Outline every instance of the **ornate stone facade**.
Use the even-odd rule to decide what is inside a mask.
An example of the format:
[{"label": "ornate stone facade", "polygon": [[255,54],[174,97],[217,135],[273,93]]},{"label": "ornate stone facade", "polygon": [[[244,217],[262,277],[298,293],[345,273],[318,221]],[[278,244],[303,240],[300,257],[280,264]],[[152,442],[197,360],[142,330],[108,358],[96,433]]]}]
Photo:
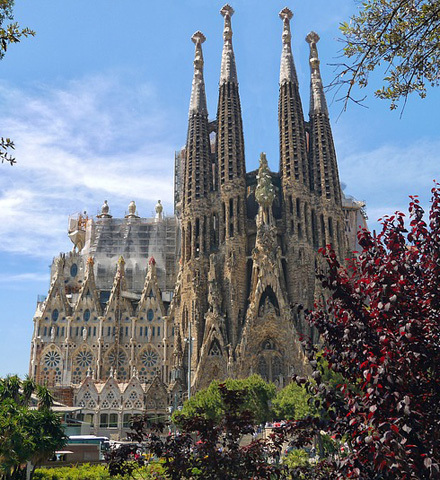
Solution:
[{"label": "ornate stone facade", "polygon": [[301,334],[314,335],[304,321],[304,311],[324,295],[314,282],[319,248],[331,242],[342,259],[355,247],[356,226],[362,218],[363,204],[345,198],[341,191],[328,111],[322,85],[317,49],[318,35],[313,32],[306,37],[310,46],[311,96],[309,120],[305,122],[291,47],[290,10],[286,8],[279,13],[283,23],[279,98],[280,172],[270,172],[265,154],[261,154],[259,170],[246,173],[242,117],[232,37],[232,8],[226,4],[221,11],[224,21],[224,39],[216,121],[209,121],[203,74],[203,33],[197,32],[191,37],[195,45],[194,74],[190,104],[186,147],[176,155],[175,216],[165,217],[160,200],[156,206],[156,218],[139,217],[134,201],[129,204],[125,219],[112,218],[107,200],[95,219],[80,215],[69,219],[69,236],[74,245],[73,251],[54,259],[48,296],[37,305],[31,350],[30,375],[40,382],[46,383],[65,397],[71,397],[95,432],[123,435],[129,414],[146,410],[153,416],[166,415],[166,406],[179,404],[188,386],[193,390],[207,386],[213,378],[243,377],[255,372],[282,387],[293,373],[307,370],[299,339]]}]

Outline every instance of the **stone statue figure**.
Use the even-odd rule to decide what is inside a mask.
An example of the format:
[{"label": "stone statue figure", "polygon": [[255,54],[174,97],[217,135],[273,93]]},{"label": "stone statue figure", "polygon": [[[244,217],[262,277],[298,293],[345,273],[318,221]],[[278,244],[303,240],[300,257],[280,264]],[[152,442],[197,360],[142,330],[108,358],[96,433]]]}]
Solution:
[{"label": "stone statue figure", "polygon": [[261,223],[266,224],[270,224],[270,212],[275,196],[275,188],[273,184],[265,153],[261,153],[260,158],[260,165],[257,176],[257,186],[255,192],[255,197],[260,207],[258,215]]},{"label": "stone statue figure", "polygon": [[161,204],[161,200],[158,200],[158,202],[155,207],[156,216],[156,220],[157,219],[161,220],[163,217],[163,205]]}]

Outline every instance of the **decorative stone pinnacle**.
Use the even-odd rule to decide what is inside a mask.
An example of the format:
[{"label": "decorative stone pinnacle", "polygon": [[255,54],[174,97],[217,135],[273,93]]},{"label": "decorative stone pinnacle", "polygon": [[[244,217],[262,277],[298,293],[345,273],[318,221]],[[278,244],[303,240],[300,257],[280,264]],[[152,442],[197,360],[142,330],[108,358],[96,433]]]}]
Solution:
[{"label": "decorative stone pinnacle", "polygon": [[317,70],[319,67],[320,62],[319,60],[317,48],[317,43],[320,39],[319,35],[316,32],[312,31],[306,37],[306,42],[309,43],[310,47],[310,63],[312,70]]},{"label": "decorative stone pinnacle", "polygon": [[118,260],[118,266],[123,266],[125,263],[125,261],[122,255],[121,255]]},{"label": "decorative stone pinnacle", "polygon": [[87,261],[87,265],[90,267],[92,267],[94,265],[94,261],[93,257],[88,257]]},{"label": "decorative stone pinnacle", "polygon": [[283,44],[290,44],[291,40],[290,21],[292,17],[293,19],[293,14],[291,10],[289,8],[285,7],[279,14],[280,18],[283,20],[283,32],[282,36]]},{"label": "decorative stone pinnacle", "polygon": [[220,11],[221,15],[224,16],[224,17],[228,15],[231,16],[234,14],[234,10],[229,4],[225,4]]},{"label": "decorative stone pinnacle", "polygon": [[314,43],[316,44],[320,39],[319,35],[316,32],[312,31],[306,37],[306,39],[307,43],[311,44]]},{"label": "decorative stone pinnacle", "polygon": [[231,40],[233,35],[231,25],[231,17],[234,13],[234,9],[228,4],[226,4],[220,11],[221,14],[224,18],[224,33],[223,31],[224,40]]},{"label": "decorative stone pinnacle", "polygon": [[194,73],[191,97],[190,106],[190,114],[198,113],[201,114],[207,114],[207,110],[205,90],[203,76],[203,70],[204,62],[203,58],[202,45],[206,40],[206,38],[202,32],[198,31],[192,35],[191,39],[195,45],[194,68]]},{"label": "decorative stone pinnacle", "polygon": [[231,17],[234,13],[233,9],[228,3],[219,11],[224,18],[224,27],[223,34],[224,42],[222,56],[220,79],[220,85],[230,82],[238,85],[237,73],[236,71],[235,58],[232,45],[232,38],[233,34],[231,24]]},{"label": "decorative stone pinnacle", "polygon": [[285,7],[279,14],[279,16],[283,22],[282,40],[283,48],[281,57],[280,76],[280,86],[287,82],[298,83],[291,47],[291,37],[290,21],[293,17],[293,13],[289,8]]},{"label": "decorative stone pinnacle", "polygon": [[204,43],[206,40],[206,38],[204,34],[200,31],[196,31],[192,36],[191,39],[193,42],[196,45]]},{"label": "decorative stone pinnacle", "polygon": [[154,256],[151,256],[149,260],[149,265],[151,266],[155,266],[156,264],[156,262]]},{"label": "decorative stone pinnacle", "polygon": [[293,17],[293,12],[287,7],[285,7],[285,8],[281,10],[279,14],[280,18],[284,21],[285,20],[290,21]]},{"label": "decorative stone pinnacle", "polygon": [[310,115],[321,113],[328,115],[328,110],[321,76],[319,67],[320,61],[318,56],[317,43],[320,38],[318,34],[312,31],[305,37],[310,46],[310,55],[309,59],[311,71],[311,92]]}]

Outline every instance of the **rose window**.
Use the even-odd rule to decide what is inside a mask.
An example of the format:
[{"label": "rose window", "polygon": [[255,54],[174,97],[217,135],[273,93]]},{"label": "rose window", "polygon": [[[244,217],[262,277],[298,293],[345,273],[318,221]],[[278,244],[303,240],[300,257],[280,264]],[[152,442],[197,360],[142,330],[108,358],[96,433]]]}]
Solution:
[{"label": "rose window", "polygon": [[46,366],[51,367],[55,367],[60,364],[61,358],[60,354],[56,351],[49,351],[51,352],[47,352],[44,358],[44,362]]},{"label": "rose window", "polygon": [[158,355],[155,351],[151,350],[147,350],[141,354],[141,360],[142,364],[146,367],[153,367],[157,364],[158,360]]},{"label": "rose window", "polygon": [[125,364],[126,362],[126,356],[124,352],[119,352],[118,354],[114,351],[112,351],[109,356],[109,362],[112,367],[119,367]]},{"label": "rose window", "polygon": [[92,364],[92,360],[93,358],[91,352],[87,351],[81,351],[83,352],[79,352],[76,358],[76,363],[81,367],[88,367]]}]

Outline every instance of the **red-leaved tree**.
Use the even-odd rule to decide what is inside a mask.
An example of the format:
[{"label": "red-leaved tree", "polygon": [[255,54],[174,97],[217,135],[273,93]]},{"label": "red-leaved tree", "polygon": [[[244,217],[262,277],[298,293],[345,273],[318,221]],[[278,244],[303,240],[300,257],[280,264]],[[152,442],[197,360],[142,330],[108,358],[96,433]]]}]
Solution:
[{"label": "red-leaved tree", "polygon": [[409,228],[405,229],[404,214],[399,212],[383,220],[383,230],[377,237],[365,230],[358,236],[363,250],[347,269],[341,266],[331,248],[322,250],[329,269],[320,276],[323,286],[331,293],[327,305],[315,309],[308,318],[319,331],[324,343],[324,356],[330,369],[342,375],[345,381],[335,390],[324,379],[324,369],[316,359],[317,348],[308,343],[307,348],[310,360],[315,369],[312,381],[302,378],[295,378],[300,383],[305,383],[314,395],[318,407],[327,412],[326,418],[291,423],[287,428],[298,446],[308,442],[313,434],[323,430],[346,448],[344,454],[326,459],[327,465],[331,464],[333,473],[325,478],[394,479],[440,479],[440,195],[438,184],[432,191],[432,202],[427,221],[417,198],[411,196]]}]

